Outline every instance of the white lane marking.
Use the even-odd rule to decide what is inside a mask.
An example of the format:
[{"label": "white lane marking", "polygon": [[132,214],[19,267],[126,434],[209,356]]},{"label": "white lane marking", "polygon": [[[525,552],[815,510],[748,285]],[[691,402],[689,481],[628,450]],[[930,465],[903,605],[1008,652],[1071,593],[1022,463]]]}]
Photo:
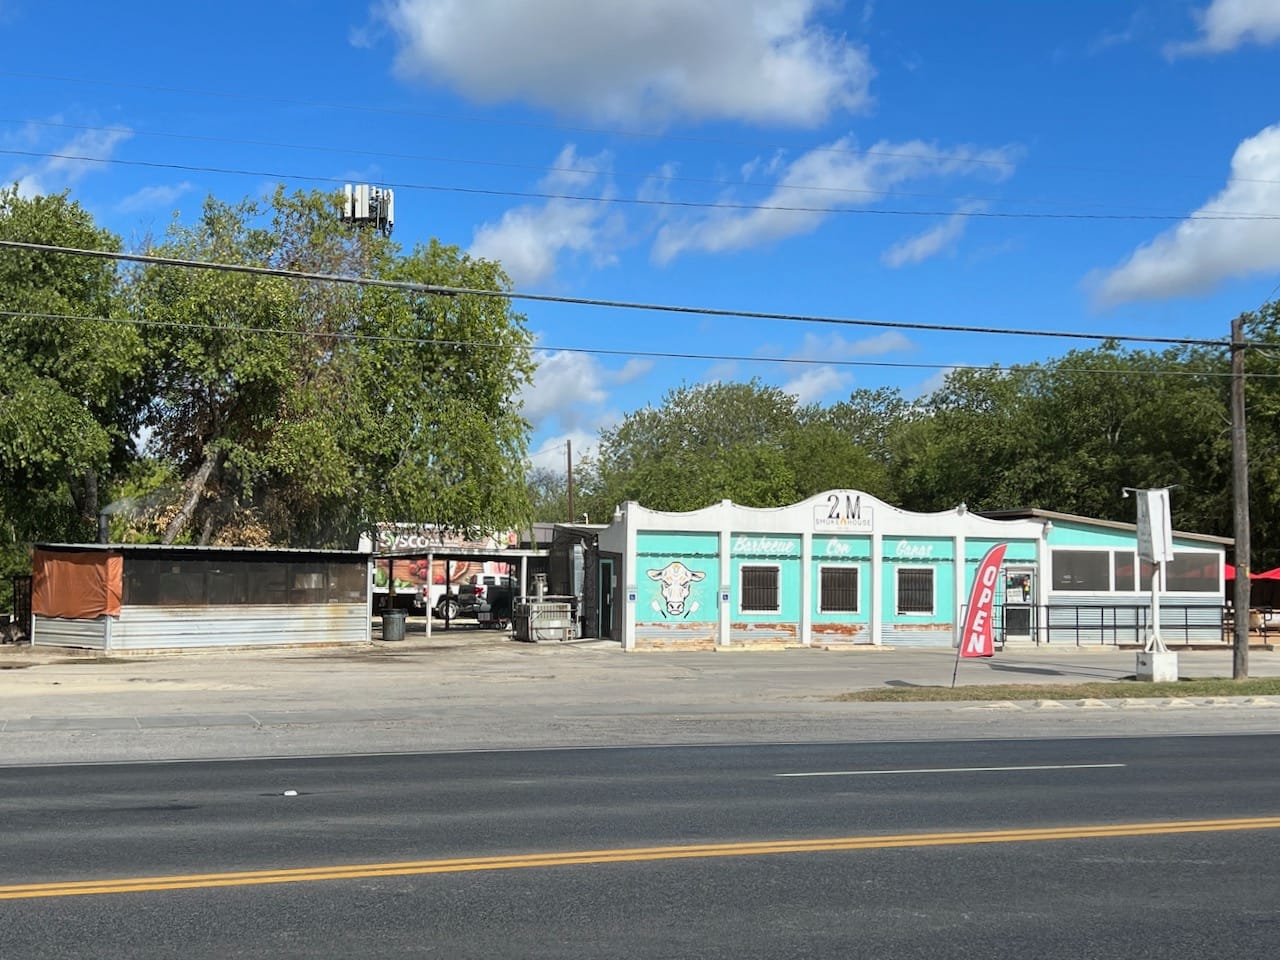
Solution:
[{"label": "white lane marking", "polygon": [[809,777],[860,776],[963,773],[982,772],[1001,772],[1122,768],[1127,765],[1119,762],[1098,764],[1042,765],[952,768],[890,769],[857,770],[853,771],[830,771],[787,773],[774,774],[777,777],[790,778]]}]

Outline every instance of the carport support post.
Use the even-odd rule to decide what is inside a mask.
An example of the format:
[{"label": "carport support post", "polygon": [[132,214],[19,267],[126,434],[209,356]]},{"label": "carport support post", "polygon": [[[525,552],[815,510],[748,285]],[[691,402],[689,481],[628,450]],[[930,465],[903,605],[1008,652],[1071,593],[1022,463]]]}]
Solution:
[{"label": "carport support post", "polygon": [[434,555],[428,551],[427,556],[427,583],[423,593],[423,600],[425,611],[425,636],[429,639],[432,635],[433,608],[431,587],[434,583]]}]

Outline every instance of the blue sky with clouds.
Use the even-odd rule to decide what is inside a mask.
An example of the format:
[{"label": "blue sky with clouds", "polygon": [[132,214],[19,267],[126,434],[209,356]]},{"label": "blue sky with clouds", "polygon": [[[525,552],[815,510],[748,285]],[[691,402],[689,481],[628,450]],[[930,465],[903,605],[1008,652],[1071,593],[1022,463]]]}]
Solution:
[{"label": "blue sky with clouds", "polygon": [[163,232],[173,211],[191,216],[209,192],[229,201],[274,187],[338,189],[345,180],[395,189],[397,239],[408,245],[432,235],[503,263],[520,292],[882,322],[931,323],[1025,331],[1015,336],[657,313],[540,302],[520,303],[540,344],[537,380],[525,397],[537,462],[560,467],[566,438],[581,452],[604,427],[683,382],[761,378],[812,402],[834,403],[856,387],[895,386],[914,397],[956,365],[1038,361],[1090,343],[1035,336],[1035,331],[1225,338],[1231,318],[1274,295],[1280,276],[1280,0],[1188,0],[958,3],[935,0],[388,0],[372,4],[290,1],[193,4],[1,0],[0,175],[29,193],[67,189],[131,247]]}]

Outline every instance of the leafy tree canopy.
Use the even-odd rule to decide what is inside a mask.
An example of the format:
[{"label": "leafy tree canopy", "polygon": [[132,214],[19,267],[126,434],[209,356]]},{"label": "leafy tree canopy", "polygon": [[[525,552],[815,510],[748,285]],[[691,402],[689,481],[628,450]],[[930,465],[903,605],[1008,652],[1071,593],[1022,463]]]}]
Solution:
[{"label": "leafy tree canopy", "polygon": [[[133,455],[132,439],[144,398],[138,387],[145,357],[142,341],[134,327],[119,321],[120,283],[111,262],[42,251],[0,250],[0,299],[6,312],[0,320],[0,508],[0,543],[19,544],[36,540],[92,539],[99,505],[98,488]],[[30,197],[20,195],[16,188],[0,189],[0,239],[88,249],[119,250],[119,239],[96,225],[90,214],[65,194]]]},{"label": "leafy tree canopy", "polygon": [[[528,515],[522,468],[528,428],[518,411],[517,392],[530,376],[529,337],[523,320],[500,295],[435,296],[400,287],[347,284],[211,270],[148,266],[135,276],[131,292],[136,313],[160,325],[147,327],[148,346],[161,361],[147,418],[153,452],[174,464],[184,489],[154,524],[165,541],[248,542],[351,546],[359,530],[379,521],[419,522],[472,530],[509,528]],[[497,265],[435,242],[404,252],[388,238],[341,223],[337,197],[318,193],[286,193],[281,189],[268,201],[246,200],[233,205],[209,198],[195,223],[175,222],[155,254],[185,259],[501,292],[509,283]]]}]

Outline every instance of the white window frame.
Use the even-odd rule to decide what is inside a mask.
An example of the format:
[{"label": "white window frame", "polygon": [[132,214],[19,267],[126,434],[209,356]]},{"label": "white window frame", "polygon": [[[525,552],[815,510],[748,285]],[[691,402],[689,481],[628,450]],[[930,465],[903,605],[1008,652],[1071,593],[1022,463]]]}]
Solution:
[{"label": "white window frame", "polygon": [[[738,566],[738,613],[745,615],[755,615],[778,614],[781,610],[781,595],[782,591],[781,572],[781,565],[776,563],[745,561]],[[747,609],[742,606],[745,595],[744,575],[747,568],[758,569],[773,569],[776,573],[775,606],[771,609]]]},{"label": "white window frame", "polygon": [[[1216,586],[1210,589],[1194,590],[1176,590],[1169,587],[1168,582],[1168,564],[1160,564],[1160,570],[1162,581],[1161,588],[1163,592],[1180,595],[1214,594],[1218,592]],[[1211,564],[1215,561],[1221,566],[1222,560],[1222,555],[1215,551],[1202,550],[1193,548],[1174,548],[1175,557],[1182,555],[1192,555],[1202,558],[1204,563]],[[1220,573],[1218,579],[1223,579]]]},{"label": "white window frame", "polygon": [[[1049,550],[1049,592],[1074,595],[1106,593],[1113,594],[1118,592],[1129,593],[1134,591],[1117,591],[1115,587],[1115,554],[1126,549],[1109,546],[1092,547],[1088,546],[1073,546],[1069,547],[1055,546]],[[1058,586],[1054,556],[1059,553],[1083,554],[1106,554],[1106,586],[1102,589],[1079,590]]]},{"label": "white window frame", "polygon": [[[895,616],[902,617],[931,617],[937,614],[937,579],[936,570],[933,566],[919,565],[900,565],[895,568],[894,583],[894,604]],[[904,571],[924,571],[929,574],[932,605],[930,611],[913,611],[907,612],[902,610],[899,596],[901,585],[900,574]]]},{"label": "white window frame", "polygon": [[[845,614],[857,614],[861,612],[861,597],[862,579],[860,566],[854,564],[820,564],[818,570],[818,612],[822,613]],[[822,585],[823,572],[829,569],[845,571],[851,571],[855,577],[854,606],[852,610],[838,609],[829,609],[825,606]]]}]

